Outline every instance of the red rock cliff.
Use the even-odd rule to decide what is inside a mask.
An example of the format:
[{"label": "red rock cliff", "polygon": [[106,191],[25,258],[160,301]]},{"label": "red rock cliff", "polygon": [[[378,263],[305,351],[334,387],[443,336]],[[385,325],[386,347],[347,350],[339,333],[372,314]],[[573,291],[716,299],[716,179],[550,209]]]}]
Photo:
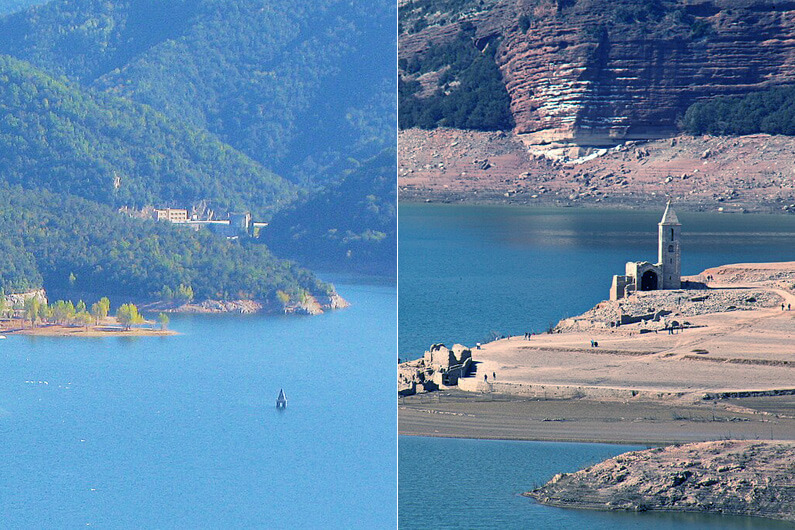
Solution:
[{"label": "red rock cliff", "polygon": [[461,22],[468,19],[476,28],[475,38],[483,42],[500,38],[496,59],[505,79],[518,134],[533,144],[561,140],[596,145],[627,139],[643,139],[667,135],[676,129],[676,122],[690,104],[699,99],[719,95],[741,94],[773,85],[795,84],[795,2],[770,0],[662,0],[646,3],[655,9],[638,13],[637,3],[626,0],[503,0],[472,4],[481,8],[426,17],[431,25],[418,33],[401,35],[400,57],[410,57],[455,35]]}]

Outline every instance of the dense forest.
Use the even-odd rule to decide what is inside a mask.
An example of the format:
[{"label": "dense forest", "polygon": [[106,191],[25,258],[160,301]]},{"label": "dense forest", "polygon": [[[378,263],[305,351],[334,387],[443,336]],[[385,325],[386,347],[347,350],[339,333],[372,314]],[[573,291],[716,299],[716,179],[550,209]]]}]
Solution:
[{"label": "dense forest", "polygon": [[0,57],[0,174],[9,182],[61,192],[67,192],[114,206],[188,206],[205,199],[217,210],[251,209],[258,218],[266,217],[296,198],[296,187],[220,141],[211,134],[168,118],[146,106],[103,94],[88,92],[72,86],[66,80],[56,80],[27,64],[7,56]]},{"label": "dense forest", "polygon": [[168,223],[128,218],[107,207],[69,195],[27,190],[4,184],[0,186],[0,288],[9,293],[45,286],[49,289],[148,299],[160,298],[164,291],[179,292],[181,286],[189,287],[197,299],[257,299],[278,303],[278,290],[297,297],[306,292],[317,294],[327,293],[331,288],[319,281],[309,272],[289,262],[275,258],[264,245],[225,240],[204,231],[197,232]]},{"label": "dense forest", "polygon": [[178,119],[213,132],[225,142],[295,182],[318,184],[337,179],[340,163],[349,157],[366,158],[394,143],[394,15],[396,7],[391,1],[349,2],[342,0],[320,0],[311,2],[240,0],[126,0],[111,2],[101,0],[55,0],[39,7],[0,18],[0,51],[25,60],[50,73],[65,76],[85,86],[150,105],[172,119]]},{"label": "dense forest", "polygon": [[683,117],[681,125],[684,130],[692,134],[739,135],[761,133],[795,135],[795,87],[787,86],[773,88],[766,91],[753,92],[743,96],[719,97],[697,102],[690,106]]},{"label": "dense forest", "polygon": [[315,267],[338,269],[342,263],[345,269],[375,274],[394,276],[397,244],[395,219],[396,215],[395,159],[396,151],[392,147],[361,163],[356,169],[350,170],[340,182],[284,211],[278,213],[262,236],[276,252],[297,259],[303,264]]},{"label": "dense forest", "polygon": [[[365,4],[340,0],[299,1],[211,0],[55,0],[48,2],[0,0],[0,31],[0,287],[9,293],[43,286],[67,295],[70,290],[149,299],[189,290],[198,299],[256,298],[277,303],[307,293],[325,293],[330,289],[305,269],[279,258],[301,257],[317,244],[319,254],[328,252],[329,232],[313,228],[302,233],[300,253],[286,243],[275,256],[264,242],[249,237],[234,242],[208,232],[185,231],[169,224],[130,218],[117,209],[169,206],[187,208],[200,202],[221,215],[231,211],[250,211],[256,220],[266,220],[297,202],[286,219],[312,204],[346,234],[334,250],[335,270],[375,269],[364,262],[394,260],[395,198],[385,187],[386,173],[394,186],[395,158],[378,157],[385,169],[357,177],[361,164],[395,143],[394,3],[384,0]],[[345,201],[352,222],[341,223],[327,195]],[[278,221],[287,231],[296,223]]]},{"label": "dense forest", "polygon": [[[488,43],[482,50],[476,46],[471,25],[461,30],[456,39],[445,45],[432,48],[410,60],[400,60],[401,76],[398,92],[400,113],[399,128],[421,127],[427,129],[446,126],[464,129],[487,130],[509,130],[514,126],[509,107],[510,100],[500,72],[493,57],[498,45],[497,41]],[[421,95],[422,87],[416,76],[431,72],[440,72],[437,83],[427,94]]]}]

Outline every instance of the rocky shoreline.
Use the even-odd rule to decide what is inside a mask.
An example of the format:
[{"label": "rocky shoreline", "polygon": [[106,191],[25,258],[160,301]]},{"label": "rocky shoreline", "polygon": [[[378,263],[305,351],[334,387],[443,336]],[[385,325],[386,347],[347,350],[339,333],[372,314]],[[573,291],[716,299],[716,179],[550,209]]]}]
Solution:
[{"label": "rocky shoreline", "polygon": [[795,441],[743,441],[731,440],[693,443],[626,453],[572,474],[557,474],[546,485],[524,494],[543,504],[559,507],[604,510],[645,511],[651,510],[718,513],[727,515],[760,517],[795,522],[795,486],[792,481],[795,464]]},{"label": "rocky shoreline", "polygon": [[343,297],[335,293],[327,296],[309,296],[303,301],[292,301],[285,305],[278,305],[271,302],[256,300],[207,300],[182,304],[160,301],[142,305],[141,310],[151,312],[157,311],[171,313],[215,314],[220,313],[253,314],[257,313],[276,314],[318,315],[330,310],[345,308],[350,305]]},{"label": "rocky shoreline", "polygon": [[660,140],[623,142],[610,148],[571,147],[562,151],[549,148],[528,147],[519,136],[511,133],[466,131],[442,128],[429,131],[409,129],[399,131],[399,201],[548,206],[577,206],[634,209],[658,203],[665,197],[672,199],[680,210],[734,213],[758,212],[771,213],[795,213],[795,185],[786,175],[786,168],[795,164],[795,138],[762,134],[734,137],[684,135]]}]

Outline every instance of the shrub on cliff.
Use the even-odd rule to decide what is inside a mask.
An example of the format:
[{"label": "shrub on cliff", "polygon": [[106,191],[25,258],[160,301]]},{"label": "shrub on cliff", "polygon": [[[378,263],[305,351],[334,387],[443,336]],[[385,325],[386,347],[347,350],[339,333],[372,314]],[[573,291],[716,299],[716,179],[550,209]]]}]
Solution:
[{"label": "shrub on cliff", "polygon": [[725,96],[695,103],[688,108],[681,123],[682,130],[692,134],[739,135],[761,133],[795,135],[795,86],[773,88],[765,91],[753,92],[743,96]]},{"label": "shrub on cliff", "polygon": [[417,97],[422,85],[411,78],[400,81],[398,90],[399,122],[400,128],[418,127],[428,129],[442,126],[478,130],[509,130],[515,125],[509,108],[510,100],[494,56],[499,43],[495,41],[484,44],[482,50],[478,48],[469,32],[462,29],[457,38],[449,44],[432,48],[426,53],[403,64],[405,74],[412,75],[442,70],[435,93],[426,97]]}]

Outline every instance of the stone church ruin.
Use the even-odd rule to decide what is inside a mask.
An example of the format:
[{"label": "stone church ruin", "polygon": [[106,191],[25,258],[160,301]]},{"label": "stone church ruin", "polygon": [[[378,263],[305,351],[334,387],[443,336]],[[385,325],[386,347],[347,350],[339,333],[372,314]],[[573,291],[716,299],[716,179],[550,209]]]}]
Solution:
[{"label": "stone church ruin", "polygon": [[626,262],[625,275],[614,275],[610,291],[610,300],[616,300],[624,298],[637,291],[650,291],[664,289],[681,289],[681,254],[680,241],[681,225],[669,201],[666,206],[662,219],[658,224],[658,262],[653,264],[646,261],[634,262]]}]

